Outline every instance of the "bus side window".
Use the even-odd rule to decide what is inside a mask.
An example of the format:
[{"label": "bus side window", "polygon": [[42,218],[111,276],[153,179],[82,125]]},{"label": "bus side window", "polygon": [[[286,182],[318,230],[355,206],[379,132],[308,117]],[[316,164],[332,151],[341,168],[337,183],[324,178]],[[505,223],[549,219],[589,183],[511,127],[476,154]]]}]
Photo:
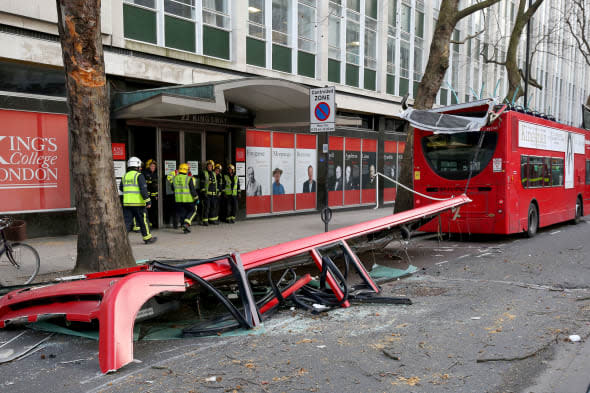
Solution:
[{"label": "bus side window", "polygon": [[524,188],[528,188],[529,184],[528,183],[529,174],[528,157],[529,156],[521,156],[521,183],[523,187]]},{"label": "bus side window", "polygon": [[560,158],[552,158],[551,168],[552,180],[552,185],[555,186],[559,186],[563,185],[564,173],[563,174],[564,166],[564,160]]},{"label": "bus side window", "polygon": [[586,160],[586,164],[585,171],[586,169],[585,180],[585,184],[590,184],[590,160]]},{"label": "bus side window", "polygon": [[529,157],[529,187],[540,188],[538,187],[543,187],[543,165],[544,159],[540,157]]},{"label": "bus side window", "polygon": [[546,157],[545,159],[544,157],[543,170],[543,185],[544,187],[548,187],[552,185],[551,182],[551,176],[550,171],[551,163],[550,158]]}]

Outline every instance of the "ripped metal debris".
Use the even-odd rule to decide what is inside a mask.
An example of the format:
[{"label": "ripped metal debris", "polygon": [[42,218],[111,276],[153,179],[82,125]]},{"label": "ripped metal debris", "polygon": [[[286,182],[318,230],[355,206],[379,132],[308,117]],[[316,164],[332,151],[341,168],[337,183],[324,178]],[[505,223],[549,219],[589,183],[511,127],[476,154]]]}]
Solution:
[{"label": "ripped metal debris", "polygon": [[[103,373],[115,371],[133,361],[133,329],[137,315],[147,301],[159,294],[174,292],[181,293],[196,285],[206,289],[224,305],[233,320],[229,319],[228,328],[237,326],[252,328],[259,326],[262,317],[287,299],[313,312],[321,312],[312,305],[320,304],[329,309],[349,306],[351,301],[380,302],[399,304],[412,304],[408,298],[384,298],[376,295],[381,291],[346,241],[361,236],[402,226],[422,225],[438,215],[470,202],[467,196],[461,196],[404,212],[242,254],[232,254],[204,260],[154,261],[131,268],[88,274],[77,280],[42,286],[17,289],[0,298],[0,329],[12,324],[24,324],[58,316],[70,321],[87,323],[99,321],[99,365]],[[273,281],[271,263],[309,252],[320,273],[320,289],[307,285],[311,280],[310,276],[297,277],[292,269],[286,270],[277,282]],[[228,278],[235,278],[243,307],[237,307],[209,282]],[[259,300],[255,300],[248,276],[255,272],[266,272],[272,292]],[[350,288],[347,283],[349,266],[362,278],[364,289]],[[341,272],[331,258],[327,248],[337,248],[344,258],[345,271]],[[185,335],[201,334],[207,327],[195,326],[184,330]]]}]

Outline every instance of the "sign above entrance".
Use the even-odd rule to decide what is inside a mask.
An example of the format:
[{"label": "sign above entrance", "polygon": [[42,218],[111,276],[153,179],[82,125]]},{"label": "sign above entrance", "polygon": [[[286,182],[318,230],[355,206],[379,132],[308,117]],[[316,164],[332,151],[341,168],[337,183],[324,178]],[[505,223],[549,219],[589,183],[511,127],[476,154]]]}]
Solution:
[{"label": "sign above entrance", "polygon": [[310,89],[309,98],[310,96],[310,132],[330,132],[335,131],[335,87],[325,87],[323,88]]}]

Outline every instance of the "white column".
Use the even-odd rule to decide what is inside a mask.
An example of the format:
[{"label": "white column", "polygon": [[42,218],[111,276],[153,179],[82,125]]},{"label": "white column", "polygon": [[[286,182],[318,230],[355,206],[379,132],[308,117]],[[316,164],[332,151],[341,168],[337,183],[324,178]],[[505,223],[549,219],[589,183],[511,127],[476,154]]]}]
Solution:
[{"label": "white column", "polygon": [[328,82],[329,36],[329,0],[318,1],[318,7],[316,11],[317,28],[316,31],[316,78],[324,82]]},{"label": "white column", "polygon": [[389,4],[389,0],[385,0],[378,2],[378,15],[377,32],[378,42],[376,55],[377,57],[377,64],[376,71],[377,75],[376,82],[376,91],[378,92],[385,93],[387,85],[387,55],[388,33],[388,26]]},{"label": "white column", "polygon": [[358,88],[364,88],[364,60],[365,38],[365,18],[366,12],[365,14],[366,9],[365,0],[360,0],[360,20],[359,27],[360,25],[359,48],[359,75]]},{"label": "white column", "polygon": [[[265,0],[264,5],[264,18],[265,30],[266,52],[266,68],[271,70],[272,66],[272,0]],[[246,1],[244,0],[237,0],[240,1]]]},{"label": "white column", "polygon": [[289,21],[289,46],[292,48],[291,53],[291,62],[292,64],[291,71],[293,74],[297,74],[298,58],[298,0],[291,0],[290,4]]},{"label": "white column", "polygon": [[231,23],[232,28],[231,35],[231,59],[240,67],[246,66],[246,41],[248,29],[248,1],[244,0],[232,0],[230,9]]}]

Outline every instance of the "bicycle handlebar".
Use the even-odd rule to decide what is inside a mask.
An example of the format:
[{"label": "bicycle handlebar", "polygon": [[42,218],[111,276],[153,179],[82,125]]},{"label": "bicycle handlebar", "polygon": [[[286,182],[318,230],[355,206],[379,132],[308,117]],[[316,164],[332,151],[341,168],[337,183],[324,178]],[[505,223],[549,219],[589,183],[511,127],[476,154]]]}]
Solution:
[{"label": "bicycle handlebar", "polygon": [[0,217],[0,231],[5,229],[9,227],[13,220],[9,217]]}]

